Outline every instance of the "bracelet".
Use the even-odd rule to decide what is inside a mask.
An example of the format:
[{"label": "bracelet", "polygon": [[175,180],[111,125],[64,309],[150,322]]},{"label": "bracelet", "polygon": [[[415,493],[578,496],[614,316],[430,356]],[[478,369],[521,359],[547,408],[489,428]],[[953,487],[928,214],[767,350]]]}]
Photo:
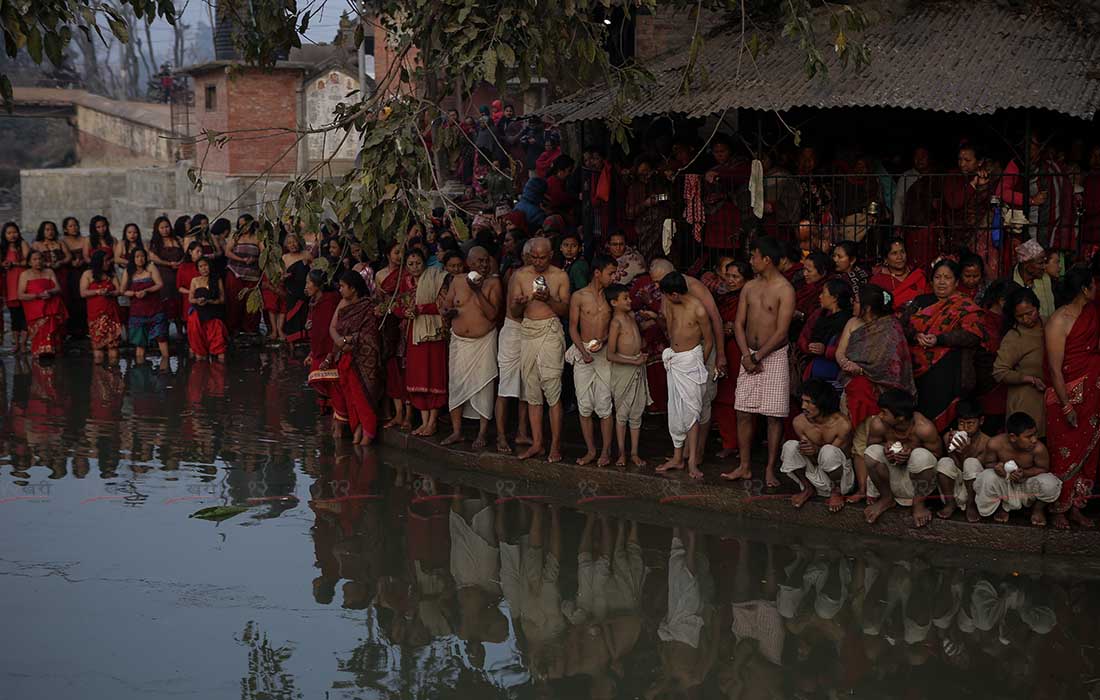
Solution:
[{"label": "bracelet", "polygon": [[1063,414],[1067,415],[1071,412],[1076,411],[1071,403],[1063,404],[1062,410]]}]

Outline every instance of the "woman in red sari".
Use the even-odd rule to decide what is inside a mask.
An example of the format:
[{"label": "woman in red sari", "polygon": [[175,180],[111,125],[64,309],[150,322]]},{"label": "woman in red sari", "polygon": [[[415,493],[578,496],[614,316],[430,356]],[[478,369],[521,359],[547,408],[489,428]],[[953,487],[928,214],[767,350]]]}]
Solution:
[{"label": "woman in red sari", "polygon": [[67,289],[68,275],[71,270],[72,255],[68,247],[60,239],[60,234],[56,224],[52,221],[42,221],[39,226],[35,240],[31,245],[32,249],[42,251],[46,267],[53,270],[61,290]]},{"label": "woman in red sari", "polygon": [[60,351],[67,317],[67,313],[60,295],[61,289],[53,271],[45,267],[45,259],[41,251],[32,251],[29,259],[30,267],[21,273],[18,285],[18,296],[22,303],[31,344],[31,352],[37,358],[54,355]]},{"label": "woman in red sari", "polygon": [[380,313],[383,317],[382,335],[386,358],[386,394],[393,402],[393,416],[383,427],[397,426],[403,429],[411,429],[411,411],[406,411],[408,400],[404,376],[405,357],[404,328],[407,324],[399,317],[389,311],[393,301],[398,295],[408,293],[413,287],[408,275],[404,271],[403,246],[394,240],[385,251],[387,266],[375,274],[376,286],[380,293],[383,308]]},{"label": "woman in red sari", "polygon": [[30,247],[22,238],[19,227],[13,222],[8,222],[3,225],[2,236],[0,240],[0,261],[4,274],[4,286],[3,291],[11,319],[11,328],[15,353],[22,353],[25,349],[27,338],[27,330],[26,321],[18,292],[20,276],[26,268],[31,251]]},{"label": "woman in red sari", "polygon": [[815,310],[820,308],[819,297],[827,279],[832,278],[834,266],[829,256],[822,252],[814,251],[802,261],[803,282],[796,290],[796,309],[794,318],[801,323],[811,316]]},{"label": "woman in red sari", "polygon": [[118,301],[118,297],[120,286],[114,274],[114,264],[104,251],[95,251],[92,256],[90,267],[83,272],[79,283],[80,295],[86,302],[89,335],[93,351],[94,362],[98,364],[103,361],[105,349],[110,363],[118,362],[118,349],[123,327]]},{"label": "woman in red sari", "polygon": [[[224,362],[228,335],[223,321],[225,296],[221,281],[211,274],[212,262],[201,255],[196,263],[197,274],[189,283],[187,299],[188,303],[187,318],[187,337],[191,352],[195,358],[201,361],[213,356]],[[198,250],[201,254],[201,243]]]},{"label": "woman in red sari", "polygon": [[[723,272],[726,294],[715,295],[719,311],[723,321],[725,349],[727,361],[730,367],[738,367],[741,360],[741,352],[735,337],[735,322],[740,299],[740,294],[746,282],[755,276],[748,262],[727,260]],[[718,454],[719,459],[724,459],[735,453],[739,448],[736,413],[734,409],[738,372],[730,372],[719,379],[715,398],[712,407],[713,420],[718,426],[723,448]]]},{"label": "woman in red sari", "polygon": [[1051,508],[1053,526],[1059,529],[1067,529],[1071,523],[1088,529],[1095,524],[1081,513],[1095,486],[1098,462],[1097,443],[1100,438],[1100,314],[1097,307],[1097,286],[1090,269],[1075,266],[1065,277],[1067,292],[1074,295],[1074,300],[1060,308],[1047,320],[1045,329],[1046,371],[1047,440],[1050,447],[1051,472],[1063,481],[1060,500]]},{"label": "woman in red sari", "polygon": [[635,278],[631,288],[632,307],[642,335],[643,347],[642,352],[647,356],[646,374],[651,399],[651,403],[647,410],[651,413],[664,414],[667,409],[667,374],[661,358],[664,349],[669,346],[665,332],[658,321],[662,306],[662,294],[658,284],[646,273]]},{"label": "woman in red sari", "polygon": [[924,271],[910,267],[906,245],[904,238],[896,237],[888,240],[888,251],[882,267],[870,278],[870,283],[878,286],[890,293],[893,299],[894,312],[899,312],[917,297],[931,293]]},{"label": "woman in red sari", "polygon": [[862,287],[861,314],[850,319],[843,330],[835,352],[836,361],[842,371],[839,380],[844,387],[843,403],[854,429],[852,452],[858,487],[856,493],[848,498],[849,502],[860,500],[866,495],[867,473],[863,455],[867,445],[869,420],[879,412],[878,397],[888,389],[900,389],[912,395],[916,392],[909,349],[902,325],[893,314],[893,297],[877,285],[869,284]]},{"label": "woman in red sari", "polygon": [[[305,329],[309,339],[310,353],[305,362],[310,371],[310,384],[318,394],[317,403],[322,414],[327,413],[333,408],[330,402],[332,378],[319,373],[326,358],[333,352],[333,339],[328,331],[341,296],[328,285],[326,273],[320,269],[309,270],[304,287],[309,306]],[[346,415],[346,406],[337,406],[342,414]]]},{"label": "woman in red sari", "polygon": [[247,308],[247,298],[262,278],[258,263],[260,254],[259,241],[255,234],[256,222],[251,215],[245,214],[238,218],[238,227],[226,248],[226,254],[228,270],[225,276],[226,318],[227,329],[231,335],[240,332],[253,334],[259,331],[260,314],[256,312],[249,312]]},{"label": "woman in red sari", "polygon": [[957,264],[949,260],[941,260],[932,269],[932,294],[916,298],[907,309],[903,322],[910,345],[919,411],[933,422],[942,434],[954,421],[955,406],[959,399],[969,394],[976,387],[975,353],[988,340],[984,311],[957,289],[961,272]]},{"label": "woman in red sari", "polygon": [[405,257],[406,270],[415,287],[413,293],[400,298],[394,314],[407,319],[405,384],[410,404],[421,412],[421,426],[411,434],[420,436],[429,436],[435,434],[439,409],[447,407],[448,391],[448,362],[443,320],[439,312],[437,302],[446,274],[441,267],[427,267],[424,253],[418,247],[407,251]]},{"label": "woman in red sari", "polygon": [[[338,370],[338,378],[333,387],[334,397],[334,432],[339,431],[340,423],[349,423],[353,431],[353,441],[357,444],[369,444],[377,434],[377,420],[375,411],[382,375],[378,321],[368,287],[359,273],[348,271],[340,275],[339,286],[340,300],[329,327],[334,349],[323,365],[322,370],[334,367]],[[344,414],[338,409],[341,405],[345,408]]]}]

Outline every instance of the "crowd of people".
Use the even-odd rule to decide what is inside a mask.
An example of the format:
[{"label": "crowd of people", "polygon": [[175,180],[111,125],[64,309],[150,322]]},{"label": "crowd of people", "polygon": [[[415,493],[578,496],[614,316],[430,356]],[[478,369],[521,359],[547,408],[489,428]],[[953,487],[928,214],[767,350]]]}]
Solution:
[{"label": "crowd of people", "polygon": [[[765,481],[769,489],[795,483],[794,507],[822,497],[833,512],[865,499],[869,524],[895,505],[910,507],[917,527],[932,521],[928,500],[941,502],[938,516],[1008,521],[1010,511],[1029,508],[1033,525],[1092,526],[1082,511],[1096,481],[1100,419],[1100,334],[1095,265],[1070,249],[1044,246],[1052,219],[1011,231],[987,250],[980,235],[942,248],[933,260],[914,260],[908,238],[810,241],[799,232],[713,216],[697,222],[707,255],[687,258],[668,241],[695,227],[690,206],[679,220],[647,186],[643,214],[624,197],[635,225],[606,232],[603,214],[623,202],[606,200],[610,166],[596,148],[586,150],[584,175],[593,187],[573,187],[574,162],[546,132],[517,202],[504,198],[460,228],[443,208],[371,257],[356,240],[328,227],[313,233],[286,221],[278,242],[285,274],[273,281],[258,264],[266,246],[251,215],[211,222],[203,215],[156,219],[148,238],[131,222],[116,241],[106,217],[93,217],[86,236],[75,218],[41,223],[31,244],[11,221],[4,225],[0,249],[14,350],[44,358],[58,353],[66,339],[87,337],[97,362],[113,362],[127,344],[138,363],[154,345],[166,361],[172,324],[194,360],[221,359],[240,338],[264,331],[268,341],[309,348],[306,363],[322,409],[333,413],[333,432],[367,445],[387,426],[428,438],[449,423],[444,446],[464,441],[463,419],[477,420],[474,449],[486,448],[494,422],[497,451],[561,461],[565,415],[575,412],[586,448],[576,464],[648,469],[639,447],[644,414],[665,416],[673,453],[654,469],[699,480],[713,427],[722,439],[718,459],[738,458],[723,480],[750,479],[758,427],[766,437]],[[702,186],[719,177],[731,157],[727,140],[717,139]],[[992,174],[975,170],[970,189],[984,192]],[[972,146],[959,150],[960,168],[975,155]]]}]

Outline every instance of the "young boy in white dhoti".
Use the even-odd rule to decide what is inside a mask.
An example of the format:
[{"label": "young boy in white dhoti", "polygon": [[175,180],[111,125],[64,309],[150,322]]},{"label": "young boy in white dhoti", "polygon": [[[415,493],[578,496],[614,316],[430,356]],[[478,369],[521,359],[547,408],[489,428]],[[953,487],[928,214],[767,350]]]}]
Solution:
[{"label": "young boy in white dhoti", "polygon": [[982,518],[992,516],[996,522],[1007,523],[1011,511],[1032,505],[1031,524],[1041,527],[1046,525],[1046,507],[1059,499],[1062,483],[1060,479],[1049,472],[1050,460],[1047,448],[1039,441],[1035,419],[1021,411],[1010,415],[1006,422],[1006,432],[991,439],[986,449],[984,461],[986,468],[974,479],[975,504]]},{"label": "young boy in white dhoti", "polygon": [[597,459],[593,413],[600,420],[602,443],[597,466],[604,467],[611,463],[612,427],[611,367],[606,354],[606,344],[612,311],[602,291],[610,284],[617,269],[616,260],[604,255],[596,255],[593,260],[591,280],[588,285],[571,295],[568,332],[573,344],[565,354],[565,361],[572,365],[576,397],[582,432],[587,448],[586,454],[577,460],[578,465],[586,465]]},{"label": "young boy in white dhoti", "polygon": [[948,520],[958,508],[964,508],[968,522],[978,522],[980,518],[974,499],[974,480],[984,470],[983,460],[990,437],[983,433],[984,414],[981,405],[973,399],[964,399],[958,403],[956,411],[956,430],[949,431],[943,436],[947,454],[937,461],[937,479],[941,498],[945,504],[937,513],[937,517]]},{"label": "young boy in white dhoti", "polygon": [[660,287],[663,295],[662,310],[671,347],[665,349],[662,358],[667,374],[668,396],[668,424],[674,447],[674,456],[655,470],[660,474],[684,469],[684,445],[687,440],[687,467],[690,478],[698,480],[705,476],[699,469],[700,456],[697,436],[703,412],[703,402],[709,373],[705,360],[713,349],[714,339],[709,317],[701,302],[689,295],[686,281],[680,273],[672,271],[661,280]]},{"label": "young boy in white dhoti", "polygon": [[810,379],[802,386],[802,413],[793,420],[793,428],[799,439],[787,441],[783,446],[780,470],[796,482],[802,490],[790,499],[796,508],[801,508],[814,494],[827,499],[830,512],[839,512],[845,505],[845,495],[854,485],[854,473],[850,456],[852,433],[851,423],[840,411],[840,401],[838,393],[832,385],[820,379]]},{"label": "young boy in white dhoti", "polygon": [[612,284],[604,290],[604,295],[614,312],[609,329],[607,349],[607,357],[611,364],[611,389],[615,413],[616,435],[619,454],[616,466],[625,468],[627,464],[626,432],[629,426],[631,445],[631,461],[635,467],[644,467],[647,463],[639,456],[639,447],[642,419],[645,408],[651,401],[645,369],[647,358],[641,351],[642,341],[640,330],[632,312],[629,288],[620,284]]}]

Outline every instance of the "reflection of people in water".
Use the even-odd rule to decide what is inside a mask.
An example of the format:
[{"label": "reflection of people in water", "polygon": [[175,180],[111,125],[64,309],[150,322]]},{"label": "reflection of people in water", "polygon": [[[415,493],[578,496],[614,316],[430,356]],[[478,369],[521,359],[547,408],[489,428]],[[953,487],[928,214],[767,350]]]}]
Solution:
[{"label": "reflection of people in water", "polygon": [[506,640],[509,633],[508,620],[497,605],[501,599],[500,552],[497,538],[494,507],[488,495],[479,491],[476,499],[460,492],[454,495],[450,516],[450,571],[455,585],[459,611],[458,635],[465,643],[465,651],[474,667],[483,668],[486,660],[485,643],[498,644]]},{"label": "reflection of people in water", "polygon": [[666,615],[658,627],[659,651],[661,662],[660,676],[645,696],[651,699],[670,694],[686,693],[702,685],[714,664],[717,655],[720,630],[713,608],[714,586],[711,576],[708,558],[704,552],[697,550],[697,537],[694,531],[686,530],[682,539],[680,528],[674,528],[668,566],[668,599]]}]

